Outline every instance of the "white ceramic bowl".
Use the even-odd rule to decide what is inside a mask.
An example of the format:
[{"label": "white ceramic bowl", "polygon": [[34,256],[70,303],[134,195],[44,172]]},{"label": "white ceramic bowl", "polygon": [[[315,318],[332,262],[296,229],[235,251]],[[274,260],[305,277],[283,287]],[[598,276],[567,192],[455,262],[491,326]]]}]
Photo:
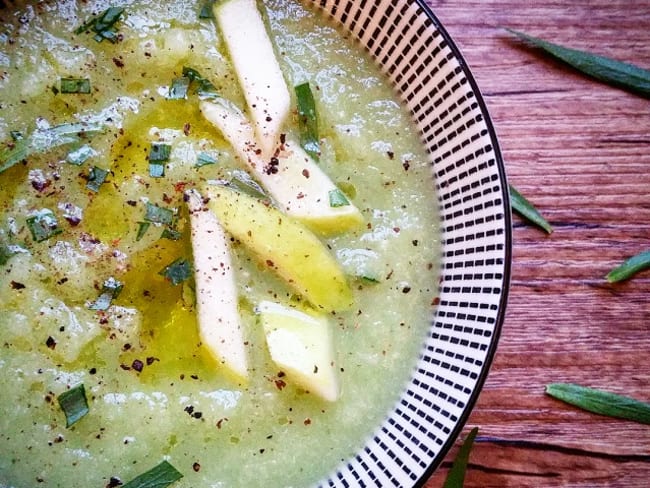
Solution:
[{"label": "white ceramic bowl", "polygon": [[421,485],[440,463],[460,432],[479,394],[495,352],[504,315],[509,283],[511,260],[511,215],[504,166],[490,118],[477,86],[457,47],[423,0],[307,0],[339,24],[371,54],[411,112],[431,160],[434,184],[440,203],[442,253],[441,259],[439,301],[415,372],[389,416],[357,454],[323,482],[321,486],[394,486],[403,488]]}]

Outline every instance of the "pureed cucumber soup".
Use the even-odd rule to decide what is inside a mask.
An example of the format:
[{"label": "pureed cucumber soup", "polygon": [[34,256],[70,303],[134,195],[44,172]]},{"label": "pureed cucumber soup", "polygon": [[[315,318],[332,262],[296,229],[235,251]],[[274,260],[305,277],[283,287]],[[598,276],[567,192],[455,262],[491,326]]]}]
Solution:
[{"label": "pureed cucumber soup", "polygon": [[[242,332],[248,379],[233,374],[206,344],[200,327],[218,327],[223,304],[214,308],[214,322],[199,324],[196,258],[187,197],[193,189],[203,194],[206,212],[213,212],[204,192],[238,191],[271,207],[278,203],[248,175],[256,176],[230,139],[201,113],[201,103],[225,101],[246,120],[251,113],[231,55],[209,7],[200,2],[47,2],[0,10],[0,141],[0,390],[3,394],[0,421],[0,487],[108,486],[127,482],[165,461],[183,475],[177,487],[307,486],[321,480],[358,449],[396,401],[413,368],[429,322],[437,290],[438,230],[434,187],[427,159],[407,116],[392,91],[365,53],[314,11],[288,0],[270,0],[258,3],[292,102],[279,139],[308,142],[294,86],[309,83],[318,127],[315,163],[338,190],[329,193],[331,207],[355,206],[361,216],[359,224],[340,232],[334,223],[312,234],[350,287],[352,306],[317,307],[296,288],[292,278],[300,269],[301,238],[275,244],[275,252],[293,249],[284,276],[271,256],[262,256],[246,241],[252,230],[238,238],[224,229],[236,288],[235,308]],[[329,333],[331,360],[324,366],[337,377],[336,398],[325,398],[281,365],[271,351],[266,329],[278,321],[261,318],[276,306],[313,313]],[[68,427],[60,394],[83,385],[89,410]],[[266,172],[272,175],[285,156],[276,152],[266,159]]]}]

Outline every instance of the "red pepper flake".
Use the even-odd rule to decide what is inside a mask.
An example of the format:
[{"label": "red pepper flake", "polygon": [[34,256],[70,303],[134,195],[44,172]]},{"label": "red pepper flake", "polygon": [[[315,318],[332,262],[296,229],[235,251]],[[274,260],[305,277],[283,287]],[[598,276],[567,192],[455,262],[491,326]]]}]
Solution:
[{"label": "red pepper flake", "polygon": [[310,174],[308,170],[307,169],[303,169],[302,174],[305,178],[309,178],[310,176]]},{"label": "red pepper flake", "polygon": [[281,379],[277,379],[276,381],[275,379],[275,385],[278,390],[282,391],[286,386],[286,382]]},{"label": "red pepper flake", "polygon": [[159,358],[153,357],[147,357],[146,360],[146,364],[147,366],[151,366],[155,361],[160,361]]},{"label": "red pepper flake", "polygon": [[195,472],[199,472],[201,468],[201,466],[198,462],[194,462],[192,467]]},{"label": "red pepper flake", "polygon": [[140,373],[143,369],[144,368],[144,364],[141,360],[137,359],[135,359],[132,363],[131,368]]},{"label": "red pepper flake", "polygon": [[26,286],[23,284],[12,280],[10,284],[12,289],[17,290],[21,290],[25,288]]},{"label": "red pepper flake", "polygon": [[56,346],[57,342],[56,341],[52,336],[48,336],[48,337],[45,344],[50,349],[54,350]]},{"label": "red pepper flake", "polygon": [[434,297],[431,303],[432,306],[436,306],[439,305],[440,301],[440,298],[438,297]]},{"label": "red pepper flake", "polygon": [[311,424],[311,420],[310,418],[306,418],[303,423],[304,423],[305,426],[307,426]]},{"label": "red pepper flake", "polygon": [[273,268],[274,266],[274,262],[272,260],[268,259],[266,261],[266,265],[269,267]]},{"label": "red pepper flake", "polygon": [[185,136],[189,136],[191,127],[190,123],[188,122],[189,123],[185,123],[183,127],[183,132]]},{"label": "red pepper flake", "polygon": [[127,200],[126,204],[127,203],[130,206],[135,207],[137,205],[137,201],[133,200]]},{"label": "red pepper flake", "polygon": [[216,427],[219,429],[221,429],[224,421],[228,421],[228,418],[221,418],[223,419],[219,419],[216,423]]},{"label": "red pepper flake", "polygon": [[123,370],[128,371],[132,368],[129,366],[124,364],[120,364],[120,368]]},{"label": "red pepper flake", "polygon": [[123,60],[117,57],[113,57],[112,60],[115,65],[119,68],[123,68],[124,67],[124,63]]},{"label": "red pepper flake", "polygon": [[411,291],[411,287],[409,286],[405,286],[402,290],[402,292],[405,294],[407,294]]},{"label": "red pepper flake", "polygon": [[174,184],[174,188],[176,192],[184,192],[186,185],[187,187],[187,182],[178,182]]},{"label": "red pepper flake", "polygon": [[387,154],[390,160],[393,160],[394,158],[394,152],[392,151],[387,151]]},{"label": "red pepper flake", "polygon": [[405,171],[408,171],[410,167],[410,161],[406,160],[405,160],[402,165]]}]

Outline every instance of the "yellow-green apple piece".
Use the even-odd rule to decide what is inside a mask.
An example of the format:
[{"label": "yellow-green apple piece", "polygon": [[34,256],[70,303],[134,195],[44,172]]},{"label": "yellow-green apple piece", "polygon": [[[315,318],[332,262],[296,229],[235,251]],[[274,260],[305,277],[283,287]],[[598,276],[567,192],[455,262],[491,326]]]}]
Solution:
[{"label": "yellow-green apple piece", "polygon": [[349,309],[353,302],[353,295],[342,268],[321,240],[301,223],[259,200],[224,187],[211,187],[205,190],[209,199],[208,206],[215,214],[228,233],[238,240],[256,256],[261,263],[274,271],[285,280],[287,284],[310,302],[314,307],[328,311]]},{"label": "yellow-green apple piece", "polygon": [[221,132],[231,145],[239,157],[275,200],[282,211],[299,220],[316,232],[323,235],[330,235],[344,232],[359,227],[363,222],[363,216],[353,203],[348,199],[321,168],[304,150],[298,142],[286,137],[274,159],[264,158],[261,154],[255,141],[254,129],[243,113],[231,103],[223,98],[217,100],[201,102],[200,108],[205,118]]},{"label": "yellow-green apple piece", "polygon": [[297,383],[307,391],[315,394],[327,401],[334,402],[339,398],[340,390],[332,341],[331,325],[325,315],[300,310],[269,301],[262,301],[257,308],[264,330],[267,344],[273,362],[286,374],[288,379]]},{"label": "yellow-green apple piece", "polygon": [[275,151],[284,122],[289,113],[291,101],[289,92],[270,39],[255,0],[223,0],[214,4],[213,11],[220,31],[229,51],[232,63],[243,91],[254,126],[260,148],[264,157],[270,157]]},{"label": "yellow-green apple piece", "polygon": [[194,274],[196,290],[199,333],[203,345],[216,359],[240,381],[248,378],[248,366],[244,335],[238,309],[238,295],[235,274],[232,264],[228,240],[224,231],[215,214],[205,206],[201,195],[195,190],[190,190],[185,193],[189,210],[191,230],[191,240],[194,262]]}]

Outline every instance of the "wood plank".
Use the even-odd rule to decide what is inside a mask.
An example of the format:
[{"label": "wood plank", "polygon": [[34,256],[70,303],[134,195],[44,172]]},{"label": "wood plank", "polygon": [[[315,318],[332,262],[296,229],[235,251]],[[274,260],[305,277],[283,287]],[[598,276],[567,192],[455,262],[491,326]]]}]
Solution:
[{"label": "wood plank", "polygon": [[[506,26],[580,49],[585,49],[650,68],[650,0],[627,2],[620,0],[590,0],[576,4],[557,0],[520,1],[510,0],[429,1],[433,10],[462,51],[485,98],[497,132],[510,181],[543,212],[556,229],[550,237],[514,218],[513,276],[510,300],[499,349],[481,396],[465,428],[480,427],[465,487],[617,487],[647,487],[650,474],[650,427],[586,413],[544,395],[544,386],[551,382],[572,382],[605,389],[650,402],[650,271],[628,282],[611,286],[603,276],[625,258],[650,247],[650,101],[595,82],[519,42],[502,29]],[[425,487],[441,486],[459,445],[455,446]]]}]

